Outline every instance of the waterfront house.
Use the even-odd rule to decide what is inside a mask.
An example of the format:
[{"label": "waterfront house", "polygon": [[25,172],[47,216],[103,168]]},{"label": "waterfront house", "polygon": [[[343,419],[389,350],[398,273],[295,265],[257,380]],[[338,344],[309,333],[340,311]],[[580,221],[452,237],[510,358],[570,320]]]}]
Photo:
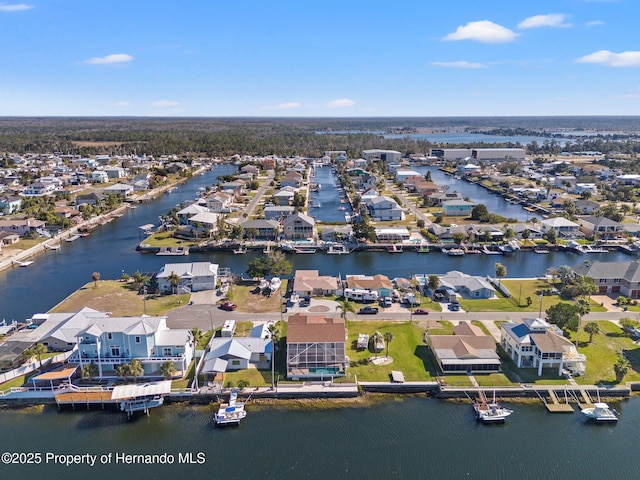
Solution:
[{"label": "waterfront house", "polygon": [[0,220],[0,232],[6,232],[23,236],[30,232],[36,232],[41,231],[46,227],[46,222],[30,217],[30,218],[19,220],[20,219]]},{"label": "waterfront house", "polygon": [[20,236],[16,234],[2,231],[0,231],[0,250],[3,245],[11,245],[16,243],[20,240]]},{"label": "waterfront house", "polygon": [[244,232],[244,237],[248,239],[248,230],[256,230],[258,234],[254,237],[257,239],[276,240],[280,231],[280,225],[278,221],[274,220],[258,219],[247,221],[241,224]]},{"label": "waterfront house", "polygon": [[437,224],[433,223],[428,226],[428,231],[439,238],[442,241],[453,241],[453,236],[456,234],[462,234],[465,238],[469,236],[470,230],[468,226],[462,225],[456,225],[444,226]]},{"label": "waterfront house", "polygon": [[428,344],[440,369],[444,374],[465,372],[470,373],[490,373],[499,371],[501,364],[499,357],[496,351],[496,344],[493,338],[483,333],[478,327],[471,325],[467,322],[462,322],[455,326],[453,335],[429,335]]},{"label": "waterfront house", "polygon": [[563,217],[554,217],[552,218],[544,219],[540,222],[542,230],[545,233],[550,230],[554,230],[558,238],[577,238],[585,236],[579,231],[579,225]]},{"label": "waterfront house", "polygon": [[392,295],[394,288],[393,282],[386,276],[381,274],[377,274],[372,276],[364,275],[347,275],[346,279],[343,283],[343,287],[355,290],[365,290],[377,292],[379,297],[389,297]]},{"label": "waterfront house", "polygon": [[164,168],[168,173],[175,174],[187,171],[190,167],[188,165],[182,162],[171,162],[165,164]]},{"label": "waterfront house", "polygon": [[584,275],[592,279],[594,283],[598,288],[598,293],[603,294],[608,294],[616,296],[621,295],[635,299],[640,298],[640,262],[636,261],[616,262],[603,262],[596,261],[592,262],[587,262],[571,267],[576,275]]},{"label": "waterfront house", "polygon": [[353,234],[353,229],[351,223],[346,225],[327,225],[323,226],[321,230],[319,228],[318,231],[319,235],[322,240],[328,242],[336,242],[351,241]]},{"label": "waterfront house", "polygon": [[607,240],[616,238],[624,232],[624,225],[620,223],[602,216],[589,216],[585,217],[578,217],[579,230],[588,237]]},{"label": "waterfront house", "polygon": [[284,238],[291,240],[300,240],[312,238],[315,236],[315,221],[312,217],[297,211],[296,213],[285,218],[283,222]]},{"label": "waterfront house", "polygon": [[195,215],[191,216],[188,221],[188,225],[197,230],[194,233],[198,236],[205,233],[205,231],[208,231],[210,236],[211,235],[218,231],[218,221],[221,216],[220,214],[211,212],[200,212]]},{"label": "waterfront house", "polygon": [[532,225],[519,223],[511,226],[511,228],[518,238],[523,238],[523,233],[526,229],[529,233],[527,238],[531,240],[543,239],[543,232],[539,229]]},{"label": "waterfront house", "polygon": [[471,163],[464,163],[457,166],[456,171],[460,174],[465,176],[476,175],[480,173],[482,169],[482,167],[478,165]]},{"label": "waterfront house", "polygon": [[286,340],[287,350],[287,378],[297,379],[302,378],[320,378],[329,379],[336,376],[344,376],[349,363],[346,354],[346,345],[347,331],[345,327],[344,319],[327,317],[320,315],[309,315],[295,314],[288,317],[288,328]]},{"label": "waterfront house", "polygon": [[586,356],[578,353],[574,344],[564,337],[560,329],[539,318],[525,320],[521,322],[506,322],[501,324],[501,345],[504,350],[518,366],[518,368],[537,368],[540,377],[544,367],[558,367],[558,376],[562,376],[562,370],[566,369],[576,374],[584,373],[586,364]]},{"label": "waterfront house", "polygon": [[95,363],[99,369],[99,376],[117,376],[116,367],[121,364],[128,363],[135,359],[140,361],[144,370],[143,377],[161,377],[160,366],[169,360],[180,376],[184,376],[193,357],[195,349],[191,332],[187,329],[169,329],[166,325],[166,317],[142,317],[114,317],[93,319],[80,331],[76,334],[77,342],[77,360],[70,356],[70,361],[75,360],[82,365],[86,363]]},{"label": "waterfront house", "polygon": [[291,215],[295,212],[295,207],[287,205],[277,206],[265,206],[264,211],[264,216],[266,220],[280,220]]},{"label": "waterfront house", "polygon": [[296,270],[294,275],[292,292],[301,297],[315,297],[329,295],[336,295],[339,285],[339,278],[326,275],[320,277],[318,270]]},{"label": "waterfront house", "polygon": [[2,195],[0,198],[0,212],[6,214],[11,214],[16,212],[20,210],[22,202],[22,200],[19,196],[11,195]]},{"label": "waterfront house", "polygon": [[105,199],[105,195],[100,193],[94,192],[89,193],[77,195],[75,202],[77,206],[84,204],[89,205],[95,206],[96,205],[100,205]]},{"label": "waterfront house", "polygon": [[386,228],[374,228],[377,241],[382,243],[387,242],[400,242],[410,239],[410,234],[409,230],[405,227],[390,227]]},{"label": "waterfront house", "polygon": [[472,211],[476,204],[472,202],[468,202],[464,200],[452,200],[448,201],[442,202],[443,214],[445,216],[461,216],[466,217],[470,216]]},{"label": "waterfront house", "polygon": [[193,263],[169,263],[164,265],[156,276],[158,287],[163,293],[173,293],[173,286],[171,282],[171,278],[174,273],[179,277],[179,281],[176,287],[177,292],[193,292],[205,290],[213,290],[216,288],[218,273],[218,264],[214,264],[209,262],[195,262]]},{"label": "waterfront house", "polygon": [[273,349],[273,343],[270,336],[253,336],[254,329],[249,337],[212,337],[207,347],[200,373],[204,374],[207,381],[213,380],[217,374],[229,371],[235,371],[253,368],[265,370],[270,367]]},{"label": "waterfront house", "polygon": [[399,169],[394,172],[395,181],[402,183],[409,178],[414,177],[421,177],[423,176],[419,173],[413,170],[407,169]]},{"label": "waterfront house", "polygon": [[395,200],[386,196],[378,196],[365,202],[369,212],[369,214],[372,220],[377,221],[390,221],[405,220],[405,213]]},{"label": "waterfront house", "polygon": [[259,176],[257,175],[261,172],[260,171],[259,167],[252,165],[249,164],[242,167],[241,166],[240,172],[244,174],[250,174],[254,177]]},{"label": "waterfront house", "polygon": [[94,183],[108,183],[109,179],[108,175],[105,171],[101,170],[97,170],[92,172],[91,177],[91,181]]},{"label": "waterfront house", "polygon": [[123,197],[126,197],[130,195],[134,192],[134,188],[132,185],[117,183],[116,184],[106,187],[103,191],[104,194],[108,194],[119,195]]},{"label": "waterfront house", "polygon": [[233,196],[242,195],[246,190],[247,181],[239,179],[234,180],[229,182],[223,182],[219,183],[218,187],[220,192],[232,194]]},{"label": "waterfront house", "polygon": [[189,225],[189,219],[197,214],[205,212],[209,212],[208,208],[201,205],[195,204],[191,204],[180,210],[176,214],[180,224],[185,225]]},{"label": "waterfront house", "polygon": [[463,199],[462,194],[456,191],[451,192],[439,192],[429,195],[425,198],[427,202],[428,206],[442,206],[444,202],[449,201],[462,201]]},{"label": "waterfront house", "polygon": [[211,212],[221,212],[228,211],[233,201],[233,195],[221,192],[219,192],[205,198],[206,206]]},{"label": "waterfront house", "polygon": [[489,299],[495,296],[495,290],[487,280],[479,276],[472,276],[459,271],[450,271],[443,275],[439,275],[440,285],[454,290],[460,295],[465,298],[476,299]]},{"label": "waterfront house", "polygon": [[432,182],[424,181],[416,183],[413,187],[413,191],[414,191],[423,198],[428,197],[436,193],[441,192],[441,188],[436,183]]}]

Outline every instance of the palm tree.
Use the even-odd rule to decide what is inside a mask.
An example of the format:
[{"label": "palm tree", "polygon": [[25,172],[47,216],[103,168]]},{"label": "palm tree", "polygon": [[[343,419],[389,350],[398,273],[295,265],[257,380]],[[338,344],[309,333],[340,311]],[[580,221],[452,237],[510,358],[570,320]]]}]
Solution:
[{"label": "palm tree", "polygon": [[377,345],[378,347],[379,342],[383,340],[383,338],[382,334],[378,331],[377,331],[373,334],[372,339],[373,349],[376,357],[377,359],[378,354],[378,350]]},{"label": "palm tree", "polygon": [[600,329],[598,323],[594,322],[590,322],[585,325],[584,330],[585,332],[589,333],[590,337],[589,338],[589,343],[593,342],[592,341],[593,335],[599,334],[600,333]]},{"label": "palm tree", "polygon": [[356,308],[354,304],[347,299],[345,297],[344,299],[338,302],[338,307],[341,311],[341,318],[346,319],[348,311],[355,314],[356,312]]},{"label": "palm tree", "polygon": [[276,346],[280,339],[280,332],[279,327],[277,322],[269,324],[268,329],[270,333],[272,342],[272,356],[271,360],[272,372],[272,376],[271,380],[272,386],[271,385],[272,391],[275,387],[275,360]]},{"label": "palm tree", "polygon": [[129,375],[130,371],[130,365],[128,364],[120,364],[115,367],[115,372],[117,376],[122,377],[125,381]]},{"label": "palm tree", "polygon": [[390,342],[394,339],[394,337],[393,333],[389,332],[385,332],[384,335],[384,339],[386,343],[386,356],[388,357],[389,346]]},{"label": "palm tree", "polygon": [[140,360],[136,359],[132,359],[129,364],[129,374],[133,377],[134,381],[138,378],[144,375],[144,368]]},{"label": "palm tree", "polygon": [[180,282],[180,278],[176,273],[172,271],[170,275],[167,278],[171,285],[173,295],[177,293],[177,286],[178,286]]},{"label": "palm tree", "polygon": [[92,378],[97,376],[99,372],[98,366],[94,363],[92,362],[87,364],[83,365],[81,372],[82,378],[86,380],[88,380]]},{"label": "palm tree", "polygon": [[[199,328],[197,327],[193,327],[190,331],[192,338],[194,346],[194,351],[196,350],[199,343],[203,336],[203,334]],[[212,334],[213,336],[213,331]]]},{"label": "palm tree", "polygon": [[160,368],[160,371],[164,378],[168,379],[174,376],[175,375],[177,371],[172,361],[168,360],[162,364]]},{"label": "palm tree", "polygon": [[575,302],[575,307],[579,317],[578,322],[578,327],[576,331],[576,349],[578,346],[578,338],[582,317],[590,312],[591,306],[588,300],[584,298],[581,298]]},{"label": "palm tree", "polygon": [[622,380],[630,368],[630,364],[623,355],[619,355],[619,356],[613,368],[616,375],[616,379],[619,383]]},{"label": "palm tree", "polygon": [[27,359],[34,356],[38,356],[39,368],[42,368],[42,363],[41,356],[48,352],[48,348],[44,345],[40,343],[37,343],[24,351],[23,354]]},{"label": "palm tree", "polygon": [[92,277],[93,282],[94,280],[94,287],[97,288],[97,282],[100,280],[101,276],[99,272],[93,272]]},{"label": "palm tree", "polygon": [[495,263],[495,272],[497,278],[498,276],[499,283],[499,287],[500,285],[500,278],[506,276],[507,272],[507,270],[505,266],[498,262],[499,263]]}]

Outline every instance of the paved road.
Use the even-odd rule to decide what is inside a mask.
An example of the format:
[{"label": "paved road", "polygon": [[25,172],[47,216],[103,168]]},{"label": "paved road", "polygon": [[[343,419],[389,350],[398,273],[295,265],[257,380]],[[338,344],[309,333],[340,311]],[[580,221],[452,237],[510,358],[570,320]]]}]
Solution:
[{"label": "paved road", "polygon": [[275,171],[268,171],[268,176],[266,180],[264,180],[262,184],[257,191],[255,196],[249,201],[245,210],[246,218],[249,219],[253,213],[259,202],[268,188],[275,175]]},{"label": "paved road", "polygon": [[422,219],[425,223],[426,228],[434,222],[416,206],[413,202],[406,198],[406,197],[395,185],[391,184],[387,184],[387,186],[391,192],[399,198],[402,202],[403,206],[414,212],[416,219]]}]

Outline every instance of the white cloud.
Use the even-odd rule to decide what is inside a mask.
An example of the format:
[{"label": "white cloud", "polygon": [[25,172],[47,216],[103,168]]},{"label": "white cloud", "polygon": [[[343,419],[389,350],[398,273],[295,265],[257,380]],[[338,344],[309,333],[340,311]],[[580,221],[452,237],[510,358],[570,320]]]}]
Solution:
[{"label": "white cloud", "polygon": [[354,106],[357,103],[351,99],[343,98],[342,99],[338,99],[331,101],[328,103],[328,107],[333,108],[342,108]]},{"label": "white cloud", "polygon": [[0,11],[3,12],[12,12],[29,10],[33,8],[33,6],[21,3],[22,4],[8,4],[0,3]]},{"label": "white cloud", "polygon": [[87,60],[86,63],[96,65],[103,65],[110,64],[125,63],[129,62],[133,60],[132,56],[128,54],[112,54],[102,57],[94,57]]},{"label": "white cloud", "polygon": [[286,103],[282,103],[275,105],[274,109],[293,109],[300,108],[301,104],[298,102],[284,102]]},{"label": "white cloud", "polygon": [[119,101],[114,104],[115,107],[127,107],[131,106],[131,103],[127,101]]},{"label": "white cloud", "polygon": [[450,62],[434,62],[430,63],[434,66],[448,68],[469,69],[483,69],[488,67],[484,64],[465,61],[454,61]]},{"label": "white cloud", "polygon": [[485,43],[504,43],[514,41],[517,36],[517,34],[507,28],[487,20],[470,22],[463,26],[459,26],[456,31],[445,36],[444,40],[454,41],[465,40],[473,40]]},{"label": "white cloud", "polygon": [[177,107],[180,105],[179,102],[174,101],[170,100],[159,100],[151,103],[150,106],[157,108],[164,108]]},{"label": "white cloud", "polygon": [[603,25],[606,23],[603,21],[599,20],[596,20],[587,22],[586,23],[585,25],[589,27],[594,26],[598,26]]},{"label": "white cloud", "polygon": [[590,63],[601,64],[613,67],[640,67],[640,51],[629,51],[618,53],[611,52],[607,50],[601,50],[588,55],[584,56],[576,60],[577,63]]},{"label": "white cloud", "polygon": [[567,16],[564,14],[548,14],[546,15],[538,15],[527,18],[521,22],[517,28],[524,29],[543,27],[568,27],[572,25],[569,23],[565,23]]}]

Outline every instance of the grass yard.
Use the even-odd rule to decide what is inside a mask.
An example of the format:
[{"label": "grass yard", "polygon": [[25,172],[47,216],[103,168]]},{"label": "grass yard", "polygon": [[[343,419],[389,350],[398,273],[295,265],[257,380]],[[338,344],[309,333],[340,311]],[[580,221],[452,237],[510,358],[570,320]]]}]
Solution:
[{"label": "grass yard", "polygon": [[152,247],[166,247],[189,246],[193,246],[197,245],[203,239],[198,239],[194,241],[190,241],[173,237],[171,232],[163,232],[161,233],[156,233],[145,238],[146,239],[142,242],[146,245]]},{"label": "grass yard", "polygon": [[[539,312],[540,308],[540,297],[536,293],[537,291],[550,289],[551,287],[548,283],[542,280],[530,280],[524,281],[503,279],[500,283],[508,289],[512,296],[509,298],[502,296],[500,292],[497,292],[497,298],[491,299],[459,299],[462,308],[468,312],[485,312],[489,311],[504,312],[518,311],[525,312]],[[549,307],[558,303],[563,302],[557,295],[542,296],[542,309],[543,313]],[[591,299],[591,312],[603,312],[607,310],[598,303]],[[527,297],[532,299],[531,305],[527,305]]]},{"label": "grass yard", "polygon": [[[427,347],[423,342],[424,330],[415,324],[377,321],[355,322],[347,321],[347,327],[349,331],[346,354],[350,357],[352,366],[347,370],[347,379],[355,380],[355,375],[361,381],[389,381],[391,370],[398,370],[402,371],[407,381],[424,381],[435,380],[436,370],[433,364]],[[387,365],[374,365],[368,362],[368,359],[377,355],[369,349],[358,351],[356,347],[359,333],[367,333],[370,337],[378,330],[383,336],[386,332],[392,333],[394,338],[389,345],[389,356],[393,358],[393,362]],[[386,349],[378,354],[378,356],[386,356]]]},{"label": "grass yard", "polygon": [[[50,310],[51,313],[74,312],[84,307],[89,307],[99,311],[111,311],[113,317],[122,316],[138,316],[143,314],[145,310],[143,296],[130,288],[131,284],[114,280],[100,280],[96,289],[93,281],[82,287]],[[180,304],[184,305],[189,302],[190,294],[176,295],[147,296],[146,304],[146,311],[148,315],[155,316],[162,315]]]},{"label": "grass yard", "polygon": [[47,238],[41,238],[31,239],[21,238],[17,243],[7,245],[3,245],[3,248],[9,250],[27,250],[44,242]]},{"label": "grass yard", "polygon": [[283,280],[280,288],[280,292],[268,297],[259,293],[256,286],[232,285],[230,290],[227,296],[229,300],[237,305],[239,312],[254,313],[279,312],[285,300],[284,298],[281,299],[280,293],[285,294],[287,287],[287,280]]}]

